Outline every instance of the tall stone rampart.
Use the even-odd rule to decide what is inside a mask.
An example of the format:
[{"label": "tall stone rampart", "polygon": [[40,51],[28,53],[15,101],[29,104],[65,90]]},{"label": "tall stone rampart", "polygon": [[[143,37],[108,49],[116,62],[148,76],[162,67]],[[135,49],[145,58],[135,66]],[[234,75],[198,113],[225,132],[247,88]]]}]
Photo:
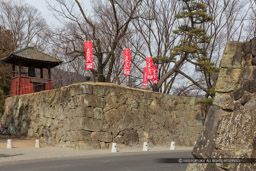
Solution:
[{"label": "tall stone rampart", "polygon": [[[225,49],[221,64],[221,69],[216,86],[216,95],[213,103],[207,115],[203,130],[200,135],[193,150],[193,155],[198,158],[226,158],[230,159],[234,158],[245,159],[256,158],[256,37],[249,42],[228,42]],[[256,170],[256,163],[246,163],[238,162],[236,163],[221,163],[199,164],[190,164],[187,168],[188,171],[203,171],[234,170],[238,171],[249,170]]]},{"label": "tall stone rampart", "polygon": [[6,100],[5,111],[2,120],[9,128],[16,127],[18,132],[26,136],[40,138],[41,140],[54,145],[81,149],[98,148],[108,148],[110,143],[114,142],[118,143],[118,146],[125,145],[131,146],[140,145],[145,141],[149,141],[150,145],[161,145],[168,144],[173,140],[179,145],[189,146],[193,145],[199,134],[202,128],[201,111],[201,105],[195,105],[197,98],[171,96],[146,90],[122,87],[114,84],[102,83],[93,83],[87,82],[72,85],[58,89],[26,95],[11,97]]}]

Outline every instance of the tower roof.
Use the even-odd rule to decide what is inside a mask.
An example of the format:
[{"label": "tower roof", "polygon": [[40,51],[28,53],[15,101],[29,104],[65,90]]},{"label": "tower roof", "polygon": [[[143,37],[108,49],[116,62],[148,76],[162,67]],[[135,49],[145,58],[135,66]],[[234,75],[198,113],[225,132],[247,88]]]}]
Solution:
[{"label": "tower roof", "polygon": [[7,63],[18,65],[20,62],[22,66],[33,66],[39,68],[44,67],[42,68],[47,68],[48,66],[51,68],[56,66],[62,63],[62,61],[51,56],[32,47],[28,47],[14,52],[12,53],[8,56],[2,59],[1,60]]}]

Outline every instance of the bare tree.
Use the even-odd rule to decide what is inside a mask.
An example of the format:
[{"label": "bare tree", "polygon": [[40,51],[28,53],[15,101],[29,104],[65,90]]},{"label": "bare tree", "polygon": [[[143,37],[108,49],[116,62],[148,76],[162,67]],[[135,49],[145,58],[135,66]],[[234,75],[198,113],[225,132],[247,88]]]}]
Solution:
[{"label": "bare tree", "polygon": [[[133,25],[136,31],[136,36],[133,36],[129,41],[132,47],[133,51],[137,51],[138,57],[145,61],[146,57],[149,56],[160,59],[168,58],[171,49],[174,45],[177,37],[176,35],[172,34],[172,32],[177,25],[177,21],[175,17],[179,8],[176,0],[172,1],[160,0],[154,1],[156,0],[146,0],[143,5],[141,9],[142,9],[142,18],[133,21]],[[162,86],[158,87],[160,92],[169,93],[174,82],[175,78],[178,75],[176,74],[169,76],[169,79],[165,79]],[[170,69],[174,64],[170,62],[166,63],[160,63],[155,61],[155,64],[158,65],[158,75],[159,79],[170,70]],[[141,76],[143,71],[141,68],[143,67],[137,67],[140,72]]]},{"label": "bare tree", "polygon": [[43,49],[48,45],[45,42],[46,40],[49,36],[49,29],[44,19],[41,15],[39,11],[31,6],[30,6],[22,1],[0,0],[0,25],[5,29],[6,29],[10,30],[13,36],[13,41],[15,45],[15,49],[18,49],[26,47],[31,46]]},{"label": "bare tree", "polygon": [[250,16],[248,20],[249,24],[249,25],[246,30],[247,34],[246,40],[250,40],[252,37],[256,37],[256,0],[250,0],[250,13],[251,11]]},{"label": "bare tree", "polygon": [[128,48],[123,46],[125,43],[125,37],[129,35],[130,31],[130,25],[131,21],[139,17],[138,13],[142,0],[131,1],[127,0],[123,1],[117,0],[100,1],[98,0],[94,2],[93,9],[93,17],[88,16],[81,3],[77,0],[75,2],[63,0],[56,0],[56,5],[48,3],[50,8],[60,20],[61,17],[64,22],[63,28],[58,31],[55,35],[53,42],[70,60],[66,62],[74,61],[79,58],[80,63],[85,63],[80,61],[84,59],[84,48],[83,43],[85,40],[89,40],[93,41],[95,65],[95,69],[90,70],[90,74],[98,81],[103,82],[112,82],[114,81],[119,82],[118,77],[123,69],[120,67],[123,48]]},{"label": "bare tree", "polygon": [[[83,42],[86,40],[92,40],[94,44],[95,69],[89,72],[90,75],[98,81],[114,82],[120,84],[124,83],[128,80],[122,75],[122,49],[127,48],[132,49],[132,77],[129,82],[133,81],[136,86],[140,86],[142,79],[142,68],[145,63],[145,58],[148,56],[165,59],[169,58],[169,62],[154,62],[158,65],[159,83],[155,86],[151,84],[151,87],[165,93],[170,93],[176,83],[176,78],[183,79],[185,90],[200,89],[206,92],[215,86],[217,74],[207,75],[199,70],[195,61],[184,58],[170,59],[170,50],[181,40],[174,35],[173,31],[185,21],[176,20],[175,16],[182,7],[177,0],[146,0],[142,1],[138,0],[134,1],[108,0],[102,1],[98,0],[94,1],[90,14],[84,9],[82,1],[59,0],[55,0],[55,4],[51,2],[50,7],[55,13],[58,19],[63,23],[63,27],[55,30],[55,34],[52,38],[52,42],[55,46],[52,50],[55,54],[68,63],[68,65],[62,65],[63,69],[83,75],[89,74],[84,70],[84,47]],[[247,28],[246,18],[249,14],[248,9],[248,1],[244,2],[235,0],[201,0],[207,7],[209,15],[213,16],[214,21],[200,25],[210,36],[210,42],[203,45],[209,58],[209,62],[213,62],[218,67],[227,41],[239,41],[247,39],[243,33]],[[188,79],[192,84],[186,84]]]}]

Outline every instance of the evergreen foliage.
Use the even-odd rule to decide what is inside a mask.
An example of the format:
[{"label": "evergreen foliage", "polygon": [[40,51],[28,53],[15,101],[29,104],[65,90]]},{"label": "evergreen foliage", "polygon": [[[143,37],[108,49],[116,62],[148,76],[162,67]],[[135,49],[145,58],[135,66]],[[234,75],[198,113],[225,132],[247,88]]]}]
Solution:
[{"label": "evergreen foliage", "polygon": [[197,70],[203,73],[205,77],[208,93],[207,91],[206,97],[214,97],[215,91],[213,86],[212,86],[210,78],[214,73],[219,71],[219,69],[215,67],[215,63],[211,62],[207,56],[207,52],[205,46],[205,45],[210,43],[210,38],[207,34],[204,28],[204,23],[213,21],[213,18],[207,14],[206,5],[200,1],[196,0],[181,0],[183,4],[183,8],[180,13],[176,15],[176,18],[184,20],[184,24],[180,26],[177,30],[173,31],[174,34],[181,36],[181,39],[178,46],[174,47],[171,52],[171,57],[180,56],[186,56],[186,59],[192,61],[196,66]]},{"label": "evergreen foliage", "polygon": [[195,104],[212,104],[213,100],[213,98],[205,98],[207,99],[203,99],[196,102]]},{"label": "evergreen foliage", "polygon": [[[10,65],[4,64],[1,62],[0,63],[0,118],[4,111],[4,107],[5,99],[9,93],[10,91],[10,86],[11,82],[10,84],[11,76],[11,69]],[[0,58],[1,60],[1,56]]]},{"label": "evergreen foliage", "polygon": [[[4,105],[5,99],[9,94],[10,90],[11,72],[12,74],[11,66],[10,64],[6,64],[1,61],[0,62],[0,120],[2,115],[4,111]],[[0,27],[0,59],[7,56],[13,51],[15,47],[13,41],[12,34],[9,33],[11,32]]]},{"label": "evergreen foliage", "polygon": [[3,115],[4,109],[5,95],[5,94],[2,88],[0,86],[0,118],[2,113]]}]

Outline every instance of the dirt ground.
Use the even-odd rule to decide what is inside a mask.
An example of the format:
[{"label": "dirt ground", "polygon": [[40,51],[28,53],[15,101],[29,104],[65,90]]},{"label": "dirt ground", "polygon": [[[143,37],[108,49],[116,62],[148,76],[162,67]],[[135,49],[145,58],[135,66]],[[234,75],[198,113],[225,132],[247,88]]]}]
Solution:
[{"label": "dirt ground", "polygon": [[[1,163],[19,161],[29,160],[42,159],[56,158],[71,157],[88,156],[86,157],[101,155],[114,155],[114,154],[113,152],[112,154],[110,149],[99,149],[83,150],[79,150],[68,148],[54,147],[51,145],[43,143],[40,143],[41,148],[35,148],[35,140],[34,138],[22,137],[20,138],[5,136],[0,135],[0,165],[1,167]],[[118,154],[122,155],[123,153],[127,153],[127,154],[131,152],[144,153],[146,153],[142,151],[142,146],[138,147],[130,148],[124,148],[120,145],[117,146],[118,150]],[[169,147],[168,146],[162,147],[152,147],[148,146],[150,147],[149,151],[170,151]],[[8,139],[12,139],[13,147],[12,149],[7,149],[7,141]],[[176,149],[177,151],[182,150],[188,150],[192,151],[192,147],[177,147]]]},{"label": "dirt ground", "polygon": [[[0,135],[0,148],[6,148],[7,144],[7,140],[10,139],[12,139],[13,148],[18,148],[31,147],[35,147],[35,140],[37,139],[25,137],[15,138],[17,137],[12,137],[8,136]],[[40,142],[40,146],[43,147],[52,147],[51,145],[43,143]]]}]

